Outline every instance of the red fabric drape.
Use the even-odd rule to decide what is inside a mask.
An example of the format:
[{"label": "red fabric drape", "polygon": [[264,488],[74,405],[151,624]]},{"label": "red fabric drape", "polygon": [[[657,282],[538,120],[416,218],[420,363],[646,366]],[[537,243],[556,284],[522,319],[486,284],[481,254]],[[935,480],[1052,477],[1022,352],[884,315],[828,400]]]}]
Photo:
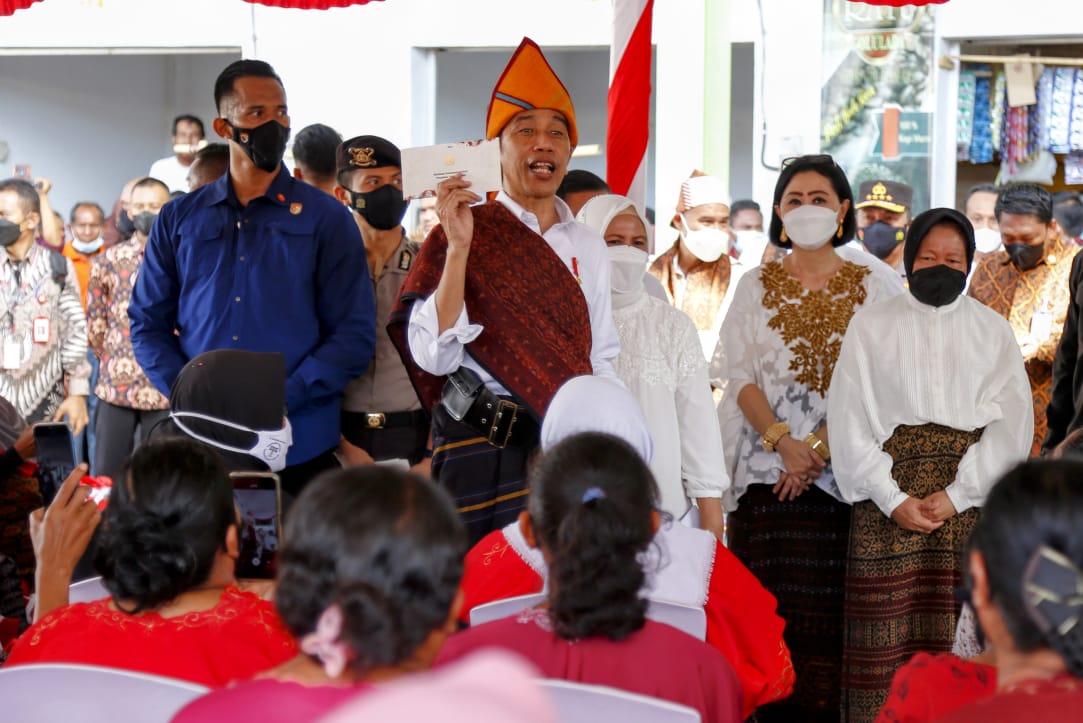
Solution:
[{"label": "red fabric drape", "polygon": [[383,0],[246,0],[247,2],[275,7],[303,9],[327,9],[335,7],[345,7],[353,5],[362,5],[371,2],[378,2]]},{"label": "red fabric drape", "polygon": [[36,2],[41,0],[0,0],[0,16],[8,16],[19,10],[27,8]]}]

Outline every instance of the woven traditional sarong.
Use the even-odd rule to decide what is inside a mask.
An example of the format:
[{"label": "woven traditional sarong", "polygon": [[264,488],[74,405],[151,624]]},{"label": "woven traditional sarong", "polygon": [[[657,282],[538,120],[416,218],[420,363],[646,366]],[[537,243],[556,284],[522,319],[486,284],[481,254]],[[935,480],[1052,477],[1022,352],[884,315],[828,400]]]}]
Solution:
[{"label": "woven traditional sarong", "polygon": [[468,532],[471,547],[491,531],[497,530],[514,521],[526,506],[529,491],[525,474],[528,458],[534,449],[512,446],[501,449],[493,446],[470,428],[450,418],[443,406],[438,404],[434,408],[432,475],[452,496]]},{"label": "woven traditional sarong", "polygon": [[778,600],[778,613],[786,622],[783,638],[790,650],[796,677],[793,695],[782,702],[759,708],[756,718],[761,721],[838,721],[840,680],[843,638],[843,590],[851,508],[814,486],[792,501],[780,502],[768,484],[752,484],[740,499],[738,509],[729,516],[729,547]]},{"label": "woven traditional sarong", "polygon": [[[885,700],[895,672],[917,652],[950,652],[959,610],[953,591],[961,584],[962,551],[978,518],[976,507],[950,518],[931,536],[902,529],[869,500],[854,505],[846,579],[846,641],[843,670],[843,719],[849,721],[873,721]],[[962,432],[940,425],[899,426],[882,447],[893,460],[892,475],[903,492],[920,499],[947,487],[956,477],[959,462],[971,445],[979,440],[983,431]]]}]

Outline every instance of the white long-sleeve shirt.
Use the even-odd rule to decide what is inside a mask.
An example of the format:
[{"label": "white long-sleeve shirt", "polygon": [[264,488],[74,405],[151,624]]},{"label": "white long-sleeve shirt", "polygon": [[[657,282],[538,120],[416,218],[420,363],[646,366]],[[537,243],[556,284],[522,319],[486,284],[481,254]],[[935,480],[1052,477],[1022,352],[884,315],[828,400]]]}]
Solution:
[{"label": "white long-sleeve shirt", "polygon": [[[526,210],[502,191],[495,198],[523,223],[545,240],[573,275],[577,270],[590,315],[592,345],[590,356],[594,375],[610,378],[620,382],[613,368],[613,361],[620,352],[620,342],[612,317],[610,291],[610,263],[604,240],[599,234],[586,225],[576,222],[567,205],[559,199],[555,199],[559,220],[542,235],[536,215]],[[463,366],[476,372],[489,390],[499,395],[509,395],[508,390],[474,360],[464,347],[484,332],[484,326],[469,322],[469,310],[465,305],[454,326],[440,333],[434,294],[413,307],[408,326],[408,344],[414,360],[422,369],[436,376],[446,375]],[[530,273],[530,264],[527,258],[522,267],[522,274]],[[528,306],[538,300],[522,299],[523,306]]]},{"label": "white long-sleeve shirt", "polygon": [[898,426],[934,423],[965,432],[984,427],[982,438],[967,451],[959,465],[956,478],[945,490],[958,513],[983,504],[990,488],[1002,473],[1028,456],[1033,432],[1033,415],[1030,387],[1014,335],[1006,320],[974,299],[964,296],[939,309],[923,304],[908,293],[859,309],[850,322],[834,372],[829,394],[827,416],[833,467],[838,488],[848,502],[872,500],[886,516],[907,498],[891,475],[893,460],[881,447]]}]

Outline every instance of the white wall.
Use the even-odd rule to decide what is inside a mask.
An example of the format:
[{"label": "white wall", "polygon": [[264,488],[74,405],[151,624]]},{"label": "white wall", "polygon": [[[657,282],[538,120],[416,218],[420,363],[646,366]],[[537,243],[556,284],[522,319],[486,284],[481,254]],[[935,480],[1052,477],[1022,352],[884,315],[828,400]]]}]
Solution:
[{"label": "white wall", "polygon": [[0,177],[9,175],[13,164],[30,164],[35,175],[47,176],[55,185],[49,199],[66,219],[72,204],[79,200],[95,200],[108,210],[127,180],[146,173],[154,160],[171,154],[170,127],[174,115],[191,112],[202,118],[208,129],[213,115],[213,79],[232,57],[223,55],[143,56],[118,55],[48,56],[0,56],[0,109],[17,109],[0,117],[0,139],[8,145],[8,160],[0,160]]}]

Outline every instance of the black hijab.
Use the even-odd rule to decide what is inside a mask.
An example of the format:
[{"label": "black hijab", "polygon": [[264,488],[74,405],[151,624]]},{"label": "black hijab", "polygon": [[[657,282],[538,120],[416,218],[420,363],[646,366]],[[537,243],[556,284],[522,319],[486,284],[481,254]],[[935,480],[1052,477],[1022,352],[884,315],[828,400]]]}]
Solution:
[{"label": "black hijab", "polygon": [[[285,402],[286,372],[284,356],[280,353],[270,353],[235,350],[216,350],[203,353],[187,363],[180,372],[170,392],[170,411],[198,413],[257,430],[281,429],[286,411]],[[197,434],[234,447],[249,448],[258,441],[255,434],[192,417],[182,417],[183,424]],[[221,456],[227,468],[236,471],[266,470],[268,466],[263,461],[249,455],[213,447]],[[186,436],[173,420],[163,422],[163,432]]]},{"label": "black hijab", "polygon": [[920,245],[932,228],[940,224],[947,223],[955,225],[961,233],[965,244],[968,275],[971,268],[976,248],[974,230],[972,225],[965,215],[953,209],[947,208],[934,208],[924,212],[916,217],[910,224],[905,241],[904,254],[904,267],[908,278],[912,275],[913,267]]}]

